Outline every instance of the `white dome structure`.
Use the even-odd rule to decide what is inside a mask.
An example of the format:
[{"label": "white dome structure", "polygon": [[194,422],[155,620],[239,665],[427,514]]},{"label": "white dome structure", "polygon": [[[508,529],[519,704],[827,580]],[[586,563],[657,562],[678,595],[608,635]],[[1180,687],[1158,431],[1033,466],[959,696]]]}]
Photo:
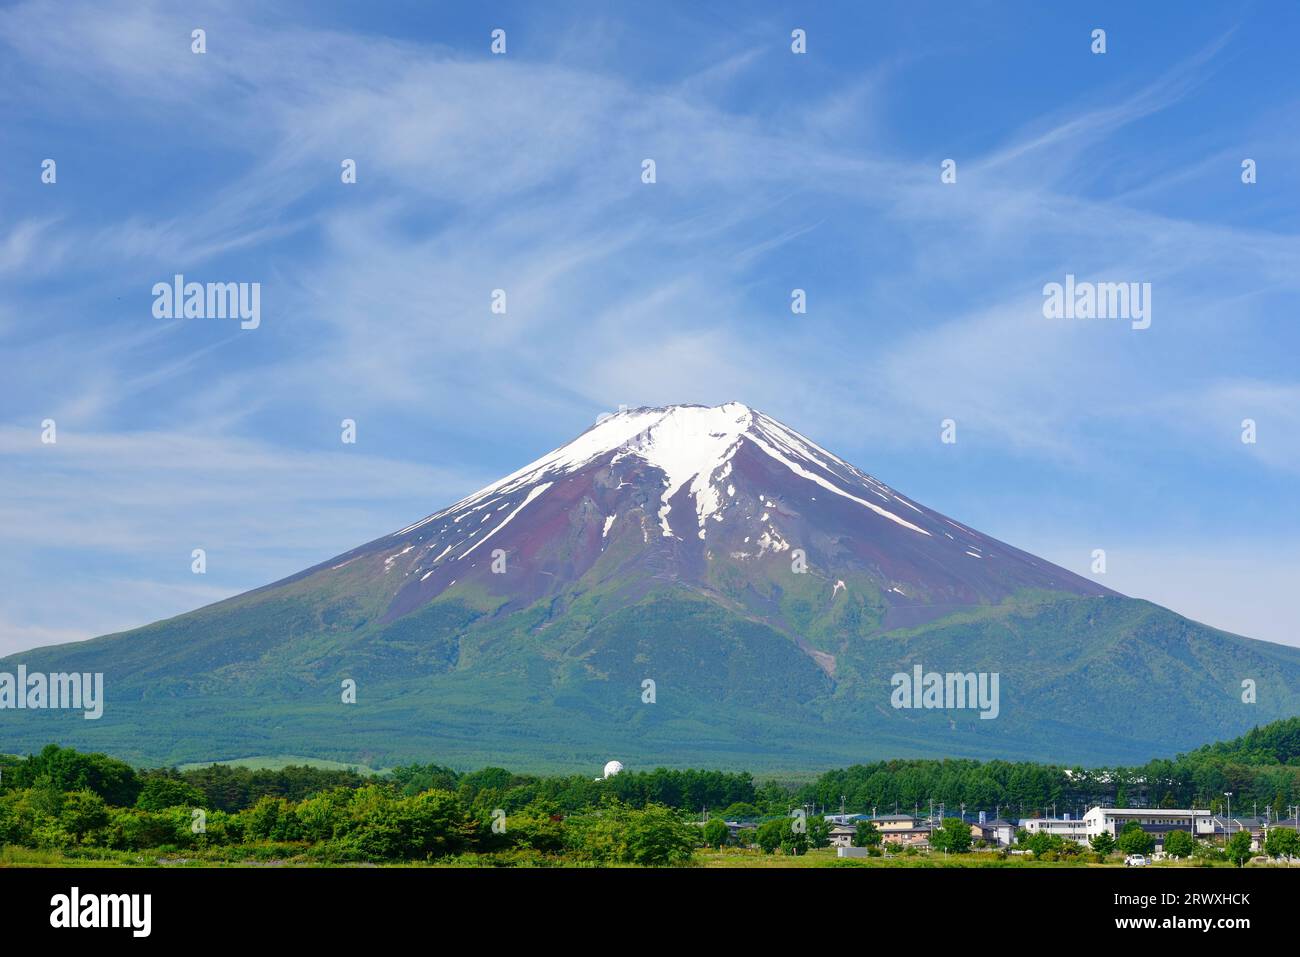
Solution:
[{"label": "white dome structure", "polygon": [[603,777],[608,778],[624,770],[623,764],[616,760],[611,760],[604,766]]}]

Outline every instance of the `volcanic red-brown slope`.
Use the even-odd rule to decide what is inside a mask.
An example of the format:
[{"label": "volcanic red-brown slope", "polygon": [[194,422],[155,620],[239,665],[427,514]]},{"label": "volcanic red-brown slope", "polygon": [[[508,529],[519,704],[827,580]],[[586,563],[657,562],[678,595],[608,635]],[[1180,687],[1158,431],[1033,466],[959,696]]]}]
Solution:
[{"label": "volcanic red-brown slope", "polygon": [[[813,568],[868,576],[889,604],[887,626],[915,624],[962,607],[1001,600],[1024,588],[1091,596],[1114,594],[1101,586],[966,527],[907,498],[767,416],[736,402],[717,407],[687,406],[632,410],[608,417],[571,442],[475,494],[408,527],[295,576],[327,575],[358,564],[370,566],[392,596],[383,618],[390,621],[418,609],[457,584],[472,583],[518,607],[566,589],[589,574],[607,549],[618,544],[619,561],[602,563],[599,581],[623,577],[638,591],[655,582],[679,582],[708,591],[710,563],[727,562],[754,568],[802,549]],[[492,574],[493,562],[505,564],[508,574]]]}]

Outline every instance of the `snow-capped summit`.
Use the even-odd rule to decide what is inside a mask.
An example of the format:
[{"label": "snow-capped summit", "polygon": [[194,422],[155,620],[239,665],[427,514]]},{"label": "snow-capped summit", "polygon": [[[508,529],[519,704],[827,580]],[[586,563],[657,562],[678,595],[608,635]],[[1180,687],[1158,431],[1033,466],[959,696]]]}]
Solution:
[{"label": "snow-capped summit", "polygon": [[[925,536],[930,534],[885,506],[917,508],[887,487],[772,418],[736,401],[717,406],[685,405],[628,410],[604,417],[582,435],[456,504],[401,531],[402,535],[424,524],[469,509],[473,511],[506,497],[521,487],[551,486],[557,476],[574,472],[612,452],[612,464],[633,457],[663,472],[664,484],[657,513],[663,536],[675,535],[669,520],[672,499],[685,487],[695,505],[695,526],[700,530],[725,507],[724,492],[734,456],[745,442],[764,453],[795,475],[860,504],[901,525]],[[879,499],[884,505],[860,498],[841,488],[841,484],[864,484],[872,498]],[[680,531],[693,534],[682,519]]]},{"label": "snow-capped summit", "polygon": [[606,415],[573,440],[447,508],[329,563],[330,569],[352,573],[373,563],[392,590],[391,616],[400,616],[455,587],[477,586],[525,604],[549,593],[621,578],[639,589],[649,581],[679,581],[712,591],[723,564],[744,575],[768,576],[774,560],[828,581],[834,596],[866,586],[903,621],[925,616],[927,606],[946,609],[1000,599],[1026,588],[1106,595],[1106,589],[974,531],[915,502],[768,415],[737,401],[717,406],[687,405],[630,409]]}]

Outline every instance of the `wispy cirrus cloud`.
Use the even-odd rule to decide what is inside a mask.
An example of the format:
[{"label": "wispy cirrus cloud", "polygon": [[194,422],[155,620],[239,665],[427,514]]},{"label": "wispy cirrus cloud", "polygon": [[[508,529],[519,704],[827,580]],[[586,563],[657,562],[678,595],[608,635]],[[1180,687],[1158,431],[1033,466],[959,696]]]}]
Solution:
[{"label": "wispy cirrus cloud", "polygon": [[[1175,514],[1186,505],[1125,495],[1151,468],[1196,460],[1208,501],[1216,477],[1248,482],[1282,537],[1300,524],[1267,475],[1295,468],[1294,373],[1280,358],[1298,338],[1276,318],[1300,285],[1298,237],[1275,218],[1255,226],[1168,197],[1202,175],[1166,171],[1144,142],[1203,144],[1204,133],[1168,119],[1220,92],[1204,82],[1252,36],[1211,23],[1197,44],[1093,83],[1052,75],[1057,102],[1007,105],[995,130],[928,125],[936,71],[954,98],[980,54],[959,23],[937,20],[929,49],[791,63],[783,17],[732,35],[689,24],[677,39],[640,35],[615,19],[581,18],[495,58],[448,35],[395,36],[247,5],[73,4],[22,3],[0,12],[16,137],[61,161],[57,187],[0,185],[0,203],[19,214],[0,244],[0,339],[5,357],[0,472],[17,493],[0,537],[11,549],[43,549],[28,580],[60,578],[78,547],[130,556],[135,580],[167,582],[186,541],[213,539],[231,558],[225,588],[246,588],[411,521],[559,442],[617,403],[743,400],[774,414],[922,499],[993,533],[1016,531],[1000,496],[1013,494],[1031,522],[1056,521],[1068,496],[1088,503],[1102,536],[1138,525],[1147,536],[1203,534]],[[196,278],[261,280],[268,321],[256,332],[151,319],[149,287],[179,271]],[[1067,273],[1155,285],[1156,321],[1147,333],[1043,319],[1040,288]],[[1210,437],[1257,408],[1262,438],[1250,473]],[[22,634],[61,628],[58,602],[35,592],[4,612]],[[1285,148],[1286,132],[1244,115],[1253,153]],[[940,460],[939,419],[961,423],[958,455]],[[60,421],[58,450],[34,445],[44,417]],[[338,422],[359,419],[362,444],[340,451]],[[956,152],[958,184],[939,184],[937,161]],[[210,52],[191,54],[189,31],[205,26]],[[343,157],[358,161],[358,184],[338,182]],[[809,292],[809,314],[789,313],[794,287]],[[657,160],[658,183],[639,182],[645,157]],[[662,68],[638,44],[681,56]],[[496,288],[509,295],[505,316],[487,309]],[[175,611],[195,596],[170,590]]]}]

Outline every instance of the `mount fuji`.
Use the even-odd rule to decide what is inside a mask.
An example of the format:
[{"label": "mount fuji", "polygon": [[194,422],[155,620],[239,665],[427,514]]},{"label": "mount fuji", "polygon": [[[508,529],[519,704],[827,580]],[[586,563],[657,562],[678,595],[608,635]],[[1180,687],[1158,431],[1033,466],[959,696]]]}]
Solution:
[{"label": "mount fuji", "polygon": [[[1234,636],[1127,597],[981,533],[912,500],[756,409],[736,404],[642,408],[606,416],[571,442],[443,510],[281,581],[172,619],[116,635],[28,652],[0,662],[0,670],[104,672],[107,699],[102,720],[87,723],[58,712],[0,712],[9,749],[56,740],[156,762],[293,754],[378,765],[414,760],[551,769],[590,765],[615,754],[628,763],[802,770],[882,756],[1002,757],[1093,764],[1136,760],[1239,734],[1255,724],[1300,713],[1300,650]],[[925,672],[998,675],[1001,701],[994,721],[967,707],[900,708],[891,694],[893,675]],[[343,683],[355,682],[355,703],[341,703]]]}]

